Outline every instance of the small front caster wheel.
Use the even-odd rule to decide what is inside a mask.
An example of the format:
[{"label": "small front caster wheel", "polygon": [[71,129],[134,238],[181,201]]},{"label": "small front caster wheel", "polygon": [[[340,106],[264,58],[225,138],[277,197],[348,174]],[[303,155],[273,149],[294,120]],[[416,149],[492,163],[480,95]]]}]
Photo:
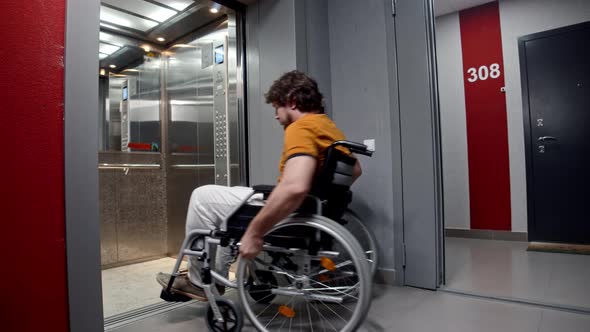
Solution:
[{"label": "small front caster wheel", "polygon": [[223,319],[223,322],[218,321],[215,319],[215,315],[213,309],[211,305],[209,305],[207,313],[207,323],[210,331],[217,332],[236,332],[241,331],[243,324],[243,315],[239,307],[231,301],[223,298],[219,298],[214,300],[217,305]]}]

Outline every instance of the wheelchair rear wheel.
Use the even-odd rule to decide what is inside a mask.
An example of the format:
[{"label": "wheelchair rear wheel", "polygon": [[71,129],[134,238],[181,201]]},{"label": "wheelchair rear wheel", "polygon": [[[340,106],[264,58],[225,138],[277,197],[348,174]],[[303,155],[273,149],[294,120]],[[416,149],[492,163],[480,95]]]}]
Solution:
[{"label": "wheelchair rear wheel", "polygon": [[[353,331],[357,329],[369,309],[371,284],[370,267],[358,242],[345,228],[329,219],[315,215],[311,217],[293,217],[276,225],[265,238],[265,245],[262,252],[252,261],[240,260],[238,264],[237,275],[238,292],[243,309],[255,327],[260,331],[277,331],[283,329],[302,331],[314,330]],[[258,275],[264,275],[266,280],[272,279],[275,285],[260,290],[264,296],[255,294],[259,289],[251,287],[253,270]],[[286,241],[285,234],[291,234],[292,240]]]}]

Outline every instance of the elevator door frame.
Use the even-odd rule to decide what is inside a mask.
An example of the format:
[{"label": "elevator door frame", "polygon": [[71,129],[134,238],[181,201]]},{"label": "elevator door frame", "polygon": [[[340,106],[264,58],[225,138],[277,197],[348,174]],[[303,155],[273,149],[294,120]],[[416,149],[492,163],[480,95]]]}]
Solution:
[{"label": "elevator door frame", "polygon": [[401,152],[401,183],[397,193],[402,197],[402,203],[393,207],[400,210],[402,215],[395,223],[395,230],[400,229],[403,237],[396,242],[396,250],[402,253],[401,263],[396,259],[396,270],[400,271],[398,284],[433,290],[440,288],[444,283],[445,277],[443,189],[440,120],[435,34],[434,27],[435,21],[433,0],[405,1],[396,2],[395,19],[395,39],[397,62],[399,129]]},{"label": "elevator door frame", "polygon": [[[99,26],[100,0],[67,0],[66,5],[66,24],[64,64],[65,68],[64,83],[64,153],[65,203],[65,223],[69,332],[104,332],[100,251],[100,231],[98,198],[98,156],[97,152],[99,136],[97,128],[99,108],[98,97],[98,76],[99,60],[97,56],[99,48],[98,34]],[[245,91],[245,68],[244,35],[245,6],[235,1],[218,1],[223,5],[236,11],[241,23],[237,28],[241,31],[242,40],[239,63],[241,91]],[[245,126],[245,93],[238,102],[239,114],[240,134],[244,140],[239,144],[243,147],[247,146]],[[244,166],[242,173],[247,175],[247,150],[242,150],[240,160]]]}]

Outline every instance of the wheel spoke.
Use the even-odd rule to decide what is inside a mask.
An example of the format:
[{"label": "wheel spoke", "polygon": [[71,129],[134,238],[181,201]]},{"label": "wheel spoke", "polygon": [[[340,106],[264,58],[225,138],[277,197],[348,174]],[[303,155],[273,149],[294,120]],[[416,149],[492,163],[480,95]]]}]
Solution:
[{"label": "wheel spoke", "polygon": [[[338,331],[328,319],[314,306],[314,303],[312,303],[311,306],[316,312],[319,316],[320,317],[330,325],[334,331]],[[322,326],[324,326],[324,332],[325,330],[325,326],[323,323]]]},{"label": "wheel spoke", "polygon": [[[277,235],[286,236],[298,236],[305,233],[300,232],[299,227],[314,227],[316,236],[307,238],[306,247],[292,251],[287,247],[272,247],[273,243],[263,248],[263,252],[250,263],[244,260],[239,267],[238,289],[242,306],[256,328],[262,331],[318,331],[337,331],[356,327],[364,317],[369,300],[369,294],[365,288],[370,286],[369,271],[362,271],[369,266],[374,267],[375,253],[371,242],[364,241],[364,234],[359,234],[362,244],[360,248],[349,232],[344,230],[340,225],[334,225],[328,220],[317,218],[308,219],[294,217],[291,221],[279,225],[271,232],[280,231]],[[253,277],[248,277],[251,272]]]},{"label": "wheel spoke", "polygon": [[[335,291],[344,295],[349,296],[357,300],[359,299],[356,297],[339,290],[335,290]],[[330,287],[320,282],[314,280],[310,280],[310,281],[323,286],[329,289]]]}]

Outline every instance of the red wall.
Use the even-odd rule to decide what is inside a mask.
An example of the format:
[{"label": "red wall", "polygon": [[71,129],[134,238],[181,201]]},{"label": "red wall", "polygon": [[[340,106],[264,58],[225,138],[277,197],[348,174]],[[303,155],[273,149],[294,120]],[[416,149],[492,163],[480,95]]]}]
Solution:
[{"label": "red wall", "polygon": [[3,137],[1,145],[2,160],[0,168],[2,176],[2,193],[0,214],[2,222],[0,249],[2,257],[2,275],[0,281],[2,305],[2,331],[68,331],[68,323],[65,241],[64,192],[64,61],[65,0],[27,0],[23,1],[2,1],[0,8],[0,30],[2,34],[2,45],[0,51],[0,104],[1,110],[0,131]]},{"label": "red wall", "polygon": [[493,2],[462,11],[459,14],[465,90],[469,174],[470,219],[472,229],[503,230],[511,230],[510,180],[506,96],[501,90],[504,85],[504,69],[501,32],[498,2]]}]

